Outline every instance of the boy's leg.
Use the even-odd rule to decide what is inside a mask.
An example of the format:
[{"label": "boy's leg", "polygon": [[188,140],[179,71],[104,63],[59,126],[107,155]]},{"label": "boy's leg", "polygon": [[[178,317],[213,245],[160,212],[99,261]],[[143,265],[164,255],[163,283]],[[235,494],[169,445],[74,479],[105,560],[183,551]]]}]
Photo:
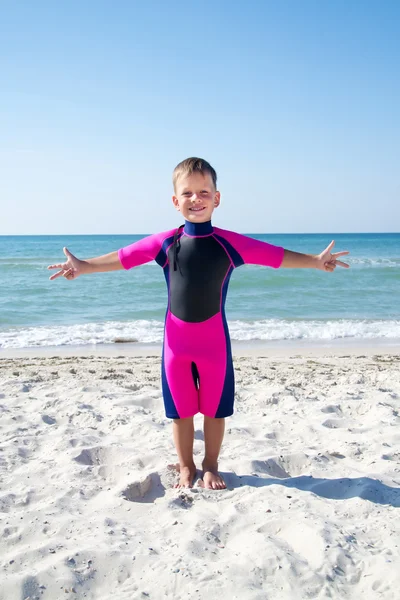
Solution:
[{"label": "boy's leg", "polygon": [[225,418],[212,418],[204,415],[204,428],[205,456],[203,462],[203,487],[211,489],[222,489],[226,488],[226,484],[218,472],[218,459],[224,435],[225,427]]},{"label": "boy's leg", "polygon": [[194,426],[193,417],[188,418],[174,419],[173,422],[173,436],[176,449],[178,455],[180,472],[180,477],[179,482],[175,487],[192,487],[196,472],[196,467],[193,460]]}]

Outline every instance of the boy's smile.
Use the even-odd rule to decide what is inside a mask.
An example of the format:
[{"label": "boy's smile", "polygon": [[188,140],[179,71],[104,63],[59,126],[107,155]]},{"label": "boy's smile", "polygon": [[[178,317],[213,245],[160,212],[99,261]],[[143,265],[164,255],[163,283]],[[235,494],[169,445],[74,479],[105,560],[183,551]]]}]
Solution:
[{"label": "boy's smile", "polygon": [[183,217],[187,220],[193,222],[205,222],[210,220],[214,209],[220,204],[220,193],[215,190],[211,175],[207,173],[204,175],[198,172],[195,172],[189,175],[180,177],[176,184],[175,195],[172,197],[173,203],[177,210],[181,212]]}]

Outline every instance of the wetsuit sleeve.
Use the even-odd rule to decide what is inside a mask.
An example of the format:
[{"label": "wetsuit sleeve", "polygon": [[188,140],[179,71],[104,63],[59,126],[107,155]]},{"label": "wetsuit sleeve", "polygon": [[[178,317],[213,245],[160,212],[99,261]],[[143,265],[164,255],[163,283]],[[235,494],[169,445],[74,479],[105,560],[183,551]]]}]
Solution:
[{"label": "wetsuit sleeve", "polygon": [[223,230],[219,230],[219,235],[232,247],[232,252],[227,246],[227,249],[236,267],[242,264],[250,264],[266,266],[274,268],[279,268],[282,263],[284,255],[284,248],[234,232]]},{"label": "wetsuit sleeve", "polygon": [[146,263],[156,259],[161,250],[162,244],[162,238],[160,234],[153,234],[142,239],[132,244],[118,250],[118,256],[121,263],[126,270]]}]

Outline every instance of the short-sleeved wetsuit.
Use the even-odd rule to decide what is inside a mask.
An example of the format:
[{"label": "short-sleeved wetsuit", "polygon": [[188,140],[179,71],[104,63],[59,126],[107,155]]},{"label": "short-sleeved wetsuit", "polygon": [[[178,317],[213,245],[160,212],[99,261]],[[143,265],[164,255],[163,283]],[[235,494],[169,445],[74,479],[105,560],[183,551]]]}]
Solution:
[{"label": "short-sleeved wetsuit", "polygon": [[119,250],[118,255],[122,266],[127,269],[155,260],[163,269],[168,289],[168,306],[166,315],[162,359],[162,385],[166,416],[173,419],[190,417],[199,412],[210,417],[220,418],[229,416],[233,413],[234,393],[234,376],[230,340],[224,307],[229,282],[233,269],[244,264],[254,264],[279,268],[283,259],[284,249],[237,233],[212,226],[211,221],[203,223],[193,223],[186,221],[183,229],[176,229],[152,235]]}]

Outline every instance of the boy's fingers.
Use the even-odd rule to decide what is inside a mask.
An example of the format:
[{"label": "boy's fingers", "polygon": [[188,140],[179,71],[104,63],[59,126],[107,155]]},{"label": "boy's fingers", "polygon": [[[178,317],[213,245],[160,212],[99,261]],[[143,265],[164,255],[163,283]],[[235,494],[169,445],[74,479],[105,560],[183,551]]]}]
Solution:
[{"label": "boy's fingers", "polygon": [[345,268],[350,268],[350,265],[341,261],[336,260],[333,262],[325,262],[324,265],[326,270],[333,271],[337,265]]},{"label": "boy's fingers", "polygon": [[72,256],[73,256],[71,252],[67,249],[69,248],[64,247],[63,250],[64,253],[67,258],[71,257]]},{"label": "boy's fingers", "polygon": [[335,242],[333,239],[330,244],[328,246],[326,250],[329,251],[332,249],[335,243]]},{"label": "boy's fingers", "polygon": [[349,251],[340,251],[342,252],[337,252],[332,254],[333,257],[337,257],[347,255],[349,254]]},{"label": "boy's fingers", "polygon": [[58,272],[49,277],[49,280],[53,280],[63,275],[64,275],[65,271],[62,270]]},{"label": "boy's fingers", "polygon": [[46,268],[48,269],[52,269],[56,268],[61,269],[63,268],[63,264],[53,264],[55,265],[50,265]]}]

